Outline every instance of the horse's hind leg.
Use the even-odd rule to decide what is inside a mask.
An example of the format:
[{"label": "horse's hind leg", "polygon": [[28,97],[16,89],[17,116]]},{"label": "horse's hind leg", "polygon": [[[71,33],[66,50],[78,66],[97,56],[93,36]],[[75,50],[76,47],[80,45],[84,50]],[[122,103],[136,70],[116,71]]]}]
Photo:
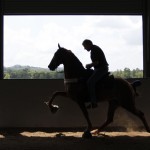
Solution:
[{"label": "horse's hind leg", "polygon": [[117,110],[118,105],[116,101],[114,100],[113,100],[109,102],[108,110],[106,122],[105,120],[104,124],[101,125],[98,129],[99,130],[94,130],[96,131],[92,133],[94,134],[97,134],[103,129],[111,123],[113,122],[114,115],[116,108]]},{"label": "horse's hind leg", "polygon": [[147,132],[150,132],[150,129],[146,120],[143,112],[134,107],[132,108],[128,109],[130,108],[124,108],[133,114],[140,118],[140,119],[143,123]]}]

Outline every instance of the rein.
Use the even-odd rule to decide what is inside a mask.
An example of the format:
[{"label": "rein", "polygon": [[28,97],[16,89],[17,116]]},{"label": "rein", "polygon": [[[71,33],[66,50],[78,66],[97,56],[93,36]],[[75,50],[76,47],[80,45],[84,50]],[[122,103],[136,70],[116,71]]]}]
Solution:
[{"label": "rein", "polygon": [[64,84],[73,83],[77,83],[79,80],[77,78],[73,78],[71,79],[64,79]]}]

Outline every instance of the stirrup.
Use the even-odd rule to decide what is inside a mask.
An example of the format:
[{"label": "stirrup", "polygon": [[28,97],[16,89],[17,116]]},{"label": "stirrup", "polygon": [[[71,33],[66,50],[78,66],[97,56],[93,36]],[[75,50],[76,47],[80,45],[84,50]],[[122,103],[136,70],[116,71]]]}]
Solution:
[{"label": "stirrup", "polygon": [[98,107],[97,103],[91,103],[87,106],[86,107],[87,109],[91,109],[92,108],[93,109]]}]

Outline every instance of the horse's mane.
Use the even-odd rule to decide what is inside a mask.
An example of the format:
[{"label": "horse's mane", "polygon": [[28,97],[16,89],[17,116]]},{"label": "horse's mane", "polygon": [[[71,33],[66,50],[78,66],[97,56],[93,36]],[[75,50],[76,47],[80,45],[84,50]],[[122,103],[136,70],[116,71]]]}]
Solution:
[{"label": "horse's mane", "polygon": [[81,62],[71,50],[68,50],[64,48],[62,48],[60,49],[63,56],[62,56],[64,59],[65,64],[64,67],[66,79],[69,75],[69,77],[81,77],[85,76],[86,72],[86,69],[84,68],[82,63]]},{"label": "horse's mane", "polygon": [[71,60],[77,68],[78,67],[84,68],[82,63],[81,62],[77,57],[71,50],[68,50],[64,48],[63,49],[66,54],[65,54],[67,57],[67,59],[71,59]]}]

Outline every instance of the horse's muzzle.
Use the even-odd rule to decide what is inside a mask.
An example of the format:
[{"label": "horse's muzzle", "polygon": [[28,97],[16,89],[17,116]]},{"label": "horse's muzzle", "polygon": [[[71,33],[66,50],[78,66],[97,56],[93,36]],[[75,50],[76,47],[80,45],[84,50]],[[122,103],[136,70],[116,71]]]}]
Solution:
[{"label": "horse's muzzle", "polygon": [[53,71],[56,69],[50,65],[48,65],[48,68]]}]

